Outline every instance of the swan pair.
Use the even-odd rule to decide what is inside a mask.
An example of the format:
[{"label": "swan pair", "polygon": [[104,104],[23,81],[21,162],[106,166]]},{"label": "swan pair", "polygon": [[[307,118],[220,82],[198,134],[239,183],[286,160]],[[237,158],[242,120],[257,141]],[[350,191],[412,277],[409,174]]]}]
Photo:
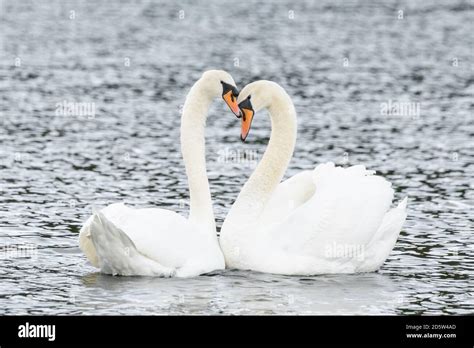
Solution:
[{"label": "swan pair", "polygon": [[[393,197],[393,190],[390,183],[360,165],[347,168],[337,167],[332,163],[320,164],[313,170],[307,170],[281,182],[294,150],[297,132],[296,113],[290,97],[278,84],[268,81],[257,81],[249,84],[239,93],[232,77],[224,71],[212,70],[204,73],[188,93],[183,110],[181,124],[181,149],[188,179],[190,195],[190,213],[187,219],[172,211],[157,208],[133,209],[121,203],[113,204],[93,214],[82,227],[79,238],[80,247],[92,264],[104,273],[118,275],[131,275],[191,277],[227,267],[288,275],[311,275],[325,273],[350,273],[375,271],[381,266],[393,248],[406,217],[406,197],[397,207],[390,209]],[[218,241],[206,168],[204,131],[208,110],[213,100],[221,96],[235,115],[241,118],[241,139],[245,140],[249,134],[254,114],[262,109],[268,109],[271,120],[272,130],[268,146],[259,164],[242,189],[225,220]]]}]

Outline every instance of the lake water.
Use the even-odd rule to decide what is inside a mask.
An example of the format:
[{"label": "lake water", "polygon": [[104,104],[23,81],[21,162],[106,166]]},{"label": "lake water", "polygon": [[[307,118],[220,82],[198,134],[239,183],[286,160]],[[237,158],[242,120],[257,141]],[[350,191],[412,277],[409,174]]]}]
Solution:
[{"label": "lake water", "polygon": [[[158,3],[143,0],[101,4],[91,0],[33,1],[0,1],[0,314],[473,314],[474,228],[473,1],[383,1],[377,4],[359,1],[213,1]],[[159,206],[186,213],[188,189],[179,150],[180,108],[187,92],[203,71],[214,67],[230,72],[240,87],[256,79],[272,79],[285,87],[295,103],[299,121],[297,147],[286,176],[330,160],[343,165],[364,164],[393,182],[397,200],[409,195],[409,215],[392,254],[378,272],[367,274],[296,277],[227,270],[190,279],[128,278],[102,275],[88,263],[78,247],[78,230],[93,208],[120,201],[139,207]],[[210,110],[206,132],[208,168],[218,227],[264,150],[271,128],[265,112],[257,114],[247,143],[239,141],[239,123],[222,102],[216,102]],[[94,114],[75,116],[57,114],[58,102],[93,103]],[[396,107],[411,106],[397,113]]]}]

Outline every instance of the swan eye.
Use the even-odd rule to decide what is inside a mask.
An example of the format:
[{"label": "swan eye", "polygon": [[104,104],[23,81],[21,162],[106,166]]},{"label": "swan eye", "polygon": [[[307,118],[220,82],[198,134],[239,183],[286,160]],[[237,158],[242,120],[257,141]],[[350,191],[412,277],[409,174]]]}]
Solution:
[{"label": "swan eye", "polygon": [[249,95],[248,97],[241,102],[240,101],[239,108],[242,109],[248,109],[253,111],[253,107],[251,101],[250,102],[251,96]]}]

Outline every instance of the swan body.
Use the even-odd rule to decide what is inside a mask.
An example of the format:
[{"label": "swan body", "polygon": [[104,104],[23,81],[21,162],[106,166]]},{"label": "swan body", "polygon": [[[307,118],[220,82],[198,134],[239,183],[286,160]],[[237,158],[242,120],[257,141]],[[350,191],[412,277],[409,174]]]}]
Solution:
[{"label": "swan body", "polygon": [[[206,170],[204,129],[208,110],[212,101],[221,94],[223,86],[236,86],[230,74],[223,71],[212,70],[205,72],[189,91],[183,110],[181,125],[181,149],[187,173],[190,192],[190,213],[188,219],[170,210],[157,208],[135,209],[120,203],[113,204],[92,215],[84,224],[79,234],[79,245],[89,261],[103,273],[128,276],[135,275],[171,277],[189,277],[225,268],[225,262],[217,239],[214,215]],[[238,110],[235,97],[235,105],[230,105],[230,94],[222,95],[233,111]]]},{"label": "swan body", "polygon": [[[381,266],[391,252],[406,218],[406,198],[395,208],[390,209],[393,197],[393,189],[388,181],[359,165],[347,168],[337,167],[332,163],[319,164],[314,170],[306,170],[282,182],[283,175],[293,154],[296,137],[296,113],[290,98],[278,84],[267,81],[257,81],[246,86],[241,92],[238,99],[240,103],[251,95],[251,104],[256,111],[267,107],[271,118],[272,128],[269,144],[259,164],[243,188],[231,209],[221,229],[220,244],[226,260],[227,267],[281,274],[310,275],[326,273],[350,273],[375,271]],[[241,138],[246,139],[254,112],[246,114],[246,110],[241,108],[244,114]]]},{"label": "swan body", "polygon": [[86,222],[81,230],[80,247],[94,266],[100,268],[102,273],[128,276],[135,275],[172,277],[170,276],[185,277],[201,274],[224,267],[221,251],[216,245],[216,240],[205,230],[200,228],[182,216],[170,210],[155,208],[136,209],[129,207],[122,203],[115,203],[92,215]]}]

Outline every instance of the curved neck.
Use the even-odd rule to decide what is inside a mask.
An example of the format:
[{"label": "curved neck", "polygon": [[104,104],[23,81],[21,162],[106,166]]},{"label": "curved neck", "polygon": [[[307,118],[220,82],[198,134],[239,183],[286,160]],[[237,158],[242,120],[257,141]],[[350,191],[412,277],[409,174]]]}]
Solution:
[{"label": "curved neck", "polygon": [[188,180],[190,199],[190,209],[189,220],[196,224],[200,225],[211,233],[217,238],[212,202],[208,179],[206,171],[205,146],[205,128],[208,111],[210,105],[215,96],[209,95],[203,85],[202,81],[198,80],[193,86],[187,96],[183,109],[181,121],[181,150]]},{"label": "curved neck", "polygon": [[[251,176],[242,189],[225,222],[231,224],[234,222],[238,224],[247,223],[253,223],[261,214],[268,200],[277,186],[281,181],[292,157],[295,145],[297,129],[296,114],[293,104],[289,96],[282,90],[276,90],[273,95],[272,101],[268,109],[271,120],[271,126],[272,128],[270,138],[267,148],[259,164]],[[242,217],[246,220],[242,222]]]}]

